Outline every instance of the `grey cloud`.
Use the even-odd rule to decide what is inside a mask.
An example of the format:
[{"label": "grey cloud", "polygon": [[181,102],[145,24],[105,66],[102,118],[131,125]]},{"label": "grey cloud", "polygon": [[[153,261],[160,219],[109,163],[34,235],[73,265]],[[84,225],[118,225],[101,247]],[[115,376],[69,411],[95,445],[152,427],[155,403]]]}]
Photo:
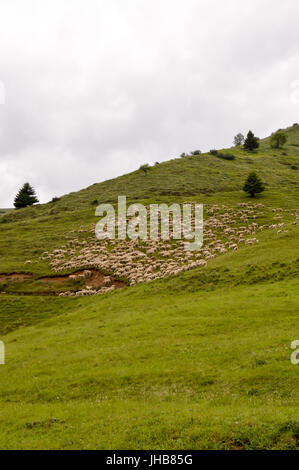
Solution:
[{"label": "grey cloud", "polygon": [[0,8],[0,45],[1,63],[0,78],[6,86],[6,105],[0,105],[0,168],[1,174],[0,207],[10,206],[19,186],[28,179],[35,186],[42,201],[133,170],[142,163],[166,160],[186,151],[198,148],[203,150],[231,145],[234,134],[251,128],[261,137],[276,129],[297,121],[299,104],[291,100],[291,82],[299,79],[298,60],[299,32],[297,26],[299,6],[297,1],[241,0],[164,0],[157,2],[142,0],[108,0],[70,1],[2,0]]}]

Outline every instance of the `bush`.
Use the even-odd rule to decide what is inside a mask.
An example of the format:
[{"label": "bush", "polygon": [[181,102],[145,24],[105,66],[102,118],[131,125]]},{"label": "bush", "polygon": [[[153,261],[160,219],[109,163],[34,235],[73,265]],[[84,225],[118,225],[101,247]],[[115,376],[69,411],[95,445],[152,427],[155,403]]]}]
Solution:
[{"label": "bush", "polygon": [[235,160],[236,157],[232,154],[226,153],[219,153],[217,152],[216,156],[219,158],[227,160]]},{"label": "bush", "polygon": [[144,164],[140,166],[139,170],[144,172],[145,174],[145,176],[150,169],[150,165],[148,164]]},{"label": "bush", "polygon": [[218,155],[218,151],[215,149],[213,149],[209,151],[210,154],[214,156],[217,156]]},{"label": "bush", "polygon": [[196,150],[192,152],[191,151],[191,155],[196,156],[201,155],[202,152],[200,150]]},{"label": "bush", "polygon": [[53,203],[57,202],[61,199],[58,197],[53,197],[51,201],[49,202]]},{"label": "bush", "polygon": [[94,199],[91,203],[91,205],[98,205],[99,204],[98,199]]}]

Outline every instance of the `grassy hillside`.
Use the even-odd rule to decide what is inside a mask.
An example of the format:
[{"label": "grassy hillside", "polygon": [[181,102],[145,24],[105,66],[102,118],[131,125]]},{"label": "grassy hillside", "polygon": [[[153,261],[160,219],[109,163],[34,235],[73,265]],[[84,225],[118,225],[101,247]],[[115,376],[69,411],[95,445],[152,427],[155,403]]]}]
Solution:
[{"label": "grassy hillside", "polygon": [[[6,364],[0,367],[1,432],[0,448],[115,449],[141,448],[186,449],[299,449],[298,368],[290,363],[291,341],[299,339],[298,310],[299,304],[298,203],[299,129],[293,127],[288,129],[289,141],[283,150],[272,150],[266,138],[257,153],[249,155],[242,150],[230,149],[237,157],[234,161],[226,161],[210,155],[177,159],[155,166],[145,175],[138,171],[66,196],[56,202],[13,212],[0,217],[0,339],[6,344]],[[82,288],[84,280],[59,279],[53,267],[53,252],[69,242],[73,247],[74,237],[78,240],[73,257],[80,260],[82,269],[91,267],[82,255],[85,244],[92,244],[92,227],[95,222],[93,201],[113,202],[122,194],[148,204],[155,201],[196,201],[205,203],[205,219],[232,216],[227,222],[236,232],[244,222],[248,229],[247,237],[257,236],[260,242],[250,245],[240,243],[237,251],[230,251],[208,260],[207,268],[196,268],[177,275],[129,286],[103,295],[66,298],[55,295],[65,290]],[[240,189],[247,173],[254,168],[267,183],[267,190],[254,203],[262,204],[264,208],[243,209],[249,212],[245,223],[241,204],[251,202]],[[59,259],[63,274],[79,270],[66,267],[70,256],[68,247],[65,256]],[[223,229],[213,229],[216,237],[225,242]],[[42,255],[47,250],[51,257]]]},{"label": "grassy hillside", "polygon": [[126,195],[129,200],[167,199],[177,197],[187,198],[202,195],[208,195],[212,196],[216,193],[229,193],[240,190],[246,177],[251,170],[256,170],[264,180],[271,191],[279,190],[282,186],[291,191],[298,189],[299,181],[298,171],[299,167],[299,126],[287,128],[288,141],[283,149],[272,149],[268,138],[261,140],[259,152],[247,152],[240,148],[234,148],[223,151],[229,153],[233,153],[237,158],[233,161],[228,161],[209,154],[203,154],[199,156],[188,156],[184,158],[176,158],[152,167],[146,175],[141,171],[136,171],[120,177],[100,183],[95,184],[83,190],[61,197],[59,201],[20,210],[6,216],[4,220],[9,221],[42,216],[65,216],[65,212],[87,212],[93,215],[92,203],[97,199],[99,203],[106,202],[116,203],[118,195]]},{"label": "grassy hillside", "polygon": [[[65,237],[70,231],[88,227],[96,222],[95,213],[96,201],[116,203],[118,195],[126,195],[129,202],[137,201],[147,204],[154,202],[173,202],[196,201],[206,205],[220,202],[236,206],[239,203],[248,202],[248,198],[241,190],[244,181],[250,171],[256,170],[266,183],[268,189],[259,199],[270,207],[298,208],[299,166],[299,126],[293,126],[286,130],[289,137],[287,145],[282,149],[271,149],[269,139],[262,140],[258,152],[250,153],[234,148],[224,152],[234,153],[236,160],[227,161],[208,154],[174,159],[151,168],[146,176],[141,170],[105,182],[95,184],[84,190],[64,196],[57,202],[34,206],[11,212],[0,217],[0,242],[1,272],[11,272],[21,269],[29,271],[24,264],[27,259],[38,259],[45,250],[59,248],[65,241]],[[49,272],[47,263],[40,262],[32,267],[31,271],[45,275]]]},{"label": "grassy hillside", "polygon": [[[0,448],[209,448],[228,449],[249,448],[297,448],[299,435],[298,390],[298,370],[290,361],[290,345],[298,327],[298,260],[295,255],[295,237],[299,235],[297,230],[281,239],[262,242],[258,248],[251,247],[212,261],[204,275],[198,270],[173,278],[131,288],[104,296],[72,300],[64,299],[65,305],[60,305],[51,297],[48,302],[12,297],[0,299],[5,311],[14,306],[26,324],[33,322],[33,326],[16,330],[3,337],[7,348],[7,364],[1,368],[0,394],[2,403]],[[32,310],[40,307],[40,319],[37,325]],[[4,320],[11,329],[9,313]]]},{"label": "grassy hillside", "polygon": [[14,209],[0,209],[0,216],[12,211]]}]

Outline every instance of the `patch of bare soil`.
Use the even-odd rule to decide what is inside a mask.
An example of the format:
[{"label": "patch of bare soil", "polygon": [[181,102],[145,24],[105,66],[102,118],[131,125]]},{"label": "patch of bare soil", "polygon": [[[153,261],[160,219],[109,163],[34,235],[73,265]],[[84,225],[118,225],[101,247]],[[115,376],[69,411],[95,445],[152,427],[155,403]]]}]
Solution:
[{"label": "patch of bare soil", "polygon": [[[105,275],[94,269],[83,269],[67,275],[46,276],[36,279],[46,284],[50,289],[56,286],[69,285],[65,288],[69,290],[71,281],[80,281],[80,291],[76,291],[79,293],[99,293],[108,291],[114,289],[118,289],[126,287],[126,283],[118,280],[110,276]],[[19,273],[14,273],[10,274],[0,274],[0,282],[15,281],[21,281],[34,278],[33,274]],[[21,292],[19,291],[15,292],[9,291],[5,292],[1,292],[2,294],[15,295],[62,295],[52,290],[48,290],[46,291],[31,291]],[[76,292],[70,291],[67,294],[75,295]]]},{"label": "patch of bare soil", "polygon": [[47,277],[43,277],[38,279],[38,281],[41,281],[47,284],[54,284],[52,285],[67,283],[65,282],[69,281],[69,276],[67,275],[65,276],[56,276],[50,277],[52,276]]},{"label": "patch of bare soil", "polygon": [[97,289],[103,287],[109,287],[122,288],[126,286],[125,282],[117,280],[110,276],[106,276],[95,269],[88,270],[83,270],[77,271],[69,275],[52,276],[44,277],[40,278],[39,280],[46,283],[55,284],[62,284],[66,282],[80,280],[84,280],[84,287],[91,287]]},{"label": "patch of bare soil", "polygon": [[85,284],[86,287],[89,286],[96,288],[105,287],[109,287],[113,286],[116,288],[122,288],[126,286],[126,283],[115,279],[109,276],[106,276],[96,270],[92,270],[92,275],[86,279]]}]

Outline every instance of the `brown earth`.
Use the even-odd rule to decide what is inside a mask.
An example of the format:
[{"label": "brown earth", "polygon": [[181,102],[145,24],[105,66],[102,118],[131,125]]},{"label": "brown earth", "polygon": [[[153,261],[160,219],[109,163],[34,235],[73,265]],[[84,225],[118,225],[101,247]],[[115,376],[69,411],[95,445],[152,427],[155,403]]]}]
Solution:
[{"label": "brown earth", "polygon": [[108,277],[110,277],[111,283],[110,281],[109,286],[114,286],[117,288],[121,288],[126,286],[126,283],[115,279],[110,276],[105,276],[96,269],[91,269],[87,270],[83,270],[77,271],[68,275],[53,276],[43,277],[38,280],[46,283],[59,284],[74,280],[71,276],[82,276],[88,271],[92,273],[90,276],[81,278],[84,280],[84,287],[90,286],[91,287],[98,288],[107,286],[106,281]]},{"label": "brown earth", "polygon": [[[87,270],[80,270],[67,275],[51,276],[42,277],[36,280],[42,282],[51,286],[67,284],[72,281],[77,280],[83,281],[84,288],[90,287],[96,289],[113,286],[116,288],[122,288],[127,285],[125,282],[117,280],[110,276],[106,276],[95,269],[91,269]],[[33,274],[27,273],[16,273],[6,274],[2,273],[0,276],[0,282],[15,281],[21,281],[34,278]],[[51,291],[44,291],[42,292],[34,291],[32,292],[9,292],[10,294],[21,295],[55,295],[58,293]],[[78,276],[76,279],[72,276]]]}]

